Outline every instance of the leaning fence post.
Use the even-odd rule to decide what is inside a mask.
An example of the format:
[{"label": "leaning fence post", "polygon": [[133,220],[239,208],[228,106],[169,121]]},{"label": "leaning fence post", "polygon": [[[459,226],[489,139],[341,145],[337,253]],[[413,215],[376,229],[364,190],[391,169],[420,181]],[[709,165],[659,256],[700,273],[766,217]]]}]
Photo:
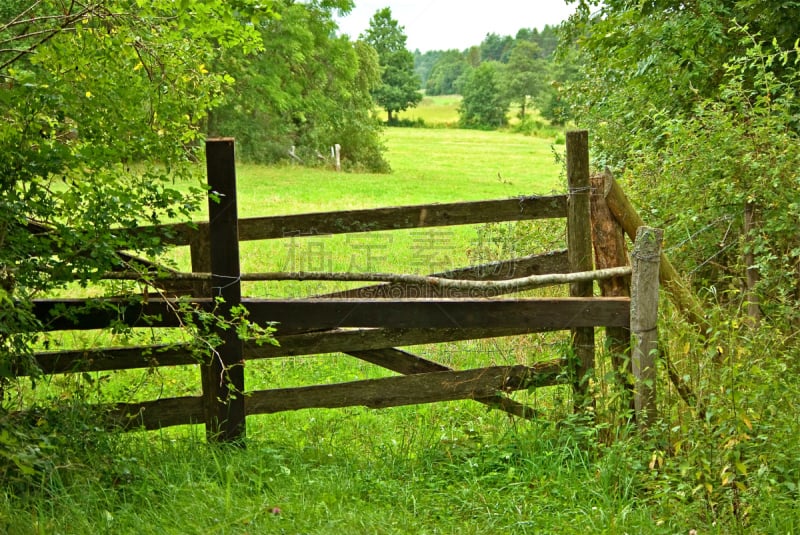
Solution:
[{"label": "leaning fence post", "polygon": [[[588,130],[568,131],[566,137],[567,178],[569,191],[567,221],[568,256],[571,272],[593,271],[591,228],[589,156]],[[594,328],[577,328],[572,330],[572,346],[576,358],[574,390],[575,398],[575,408],[579,409],[590,403],[589,378],[595,366]],[[593,293],[593,281],[571,283],[570,290],[570,297],[591,297]]]},{"label": "leaning fence post", "polygon": [[634,398],[637,426],[642,430],[646,429],[657,419],[656,394],[656,361],[658,346],[657,318],[658,314],[659,272],[661,249],[663,237],[663,230],[642,226],[637,231],[632,256],[631,297],[632,365],[634,377]]},{"label": "leaning fence post", "polygon": [[[217,313],[224,319],[230,319],[232,308],[241,304],[241,294],[234,147],[233,138],[206,140],[206,158],[209,189],[209,238],[212,298],[222,297],[223,302],[217,307]],[[244,383],[244,367],[242,342],[234,328],[218,329],[214,332],[222,341],[212,356],[210,363],[203,367],[202,377],[207,439],[211,441],[228,442],[242,440],[245,434]]]}]

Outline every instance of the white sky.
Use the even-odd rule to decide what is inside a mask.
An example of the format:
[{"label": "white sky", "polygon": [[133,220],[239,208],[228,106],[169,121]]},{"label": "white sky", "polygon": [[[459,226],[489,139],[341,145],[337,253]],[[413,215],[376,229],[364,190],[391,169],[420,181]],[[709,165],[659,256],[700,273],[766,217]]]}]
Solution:
[{"label": "white sky", "polygon": [[515,36],[520,28],[541,28],[546,24],[557,25],[575,11],[576,4],[567,5],[564,0],[355,0],[356,6],[350,14],[343,18],[337,18],[341,33],[355,39],[369,27],[369,21],[376,12],[385,7],[391,8],[393,18],[402,26],[407,37],[407,48],[412,52],[417,49],[421,51],[455,49],[462,50],[482,42],[487,33]]}]

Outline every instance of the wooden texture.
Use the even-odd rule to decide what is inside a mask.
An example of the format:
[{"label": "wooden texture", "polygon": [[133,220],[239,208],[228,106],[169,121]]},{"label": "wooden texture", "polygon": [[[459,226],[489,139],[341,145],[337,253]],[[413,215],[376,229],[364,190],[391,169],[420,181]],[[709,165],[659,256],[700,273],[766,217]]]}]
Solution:
[{"label": "wooden texture", "polygon": [[[47,374],[72,373],[95,371],[121,370],[180,365],[198,364],[198,358],[192,354],[187,345],[158,345],[156,346],[142,346],[77,350],[71,351],[34,353],[34,357],[42,373]],[[24,369],[15,371],[16,376],[25,375],[28,370]]]},{"label": "wooden texture", "polygon": [[[566,249],[533,255],[511,260],[495,262],[432,274],[435,277],[449,279],[474,280],[505,280],[549,273],[569,273],[569,267]],[[483,297],[500,295],[500,291],[488,289],[481,295],[479,291],[454,288],[443,288],[428,284],[389,283],[362,287],[350,290],[317,296],[328,298],[382,298]]]},{"label": "wooden texture", "polygon": [[[378,350],[364,351],[349,351],[349,355],[393,371],[406,375],[444,371],[455,371],[451,368],[395,348],[387,348]],[[475,398],[475,401],[518,417],[530,419],[536,413],[533,409],[502,394],[498,393],[485,397]]]},{"label": "wooden texture", "polygon": [[[247,218],[239,220],[241,241],[335,234],[472,224],[507,221],[556,218],[566,217],[566,195],[550,196],[532,196],[507,199],[439,204],[431,204],[278,216]],[[202,231],[205,223],[160,225],[156,228],[165,243],[188,246],[194,234]],[[153,232],[152,226],[127,232]]]},{"label": "wooden texture", "polygon": [[[590,194],[589,151],[588,132],[584,130],[566,132],[567,176],[569,191],[567,221],[568,250],[571,270],[576,272],[593,270],[592,252]],[[589,391],[589,381],[595,366],[594,329],[590,326],[576,326],[572,331],[572,345],[576,360],[574,389],[576,409],[591,403],[591,395]],[[591,297],[593,293],[593,281],[571,283],[569,292],[572,297]]]},{"label": "wooden texture", "polygon": [[243,300],[252,320],[258,323],[277,322],[278,333],[292,333],[348,327],[383,327],[397,329],[427,328],[432,329],[468,329],[529,328],[533,331],[568,329],[582,327],[609,326],[627,326],[629,321],[628,298],[530,298],[512,300],[458,299],[367,300],[345,299],[262,300],[250,299]]},{"label": "wooden texture", "polygon": [[[223,299],[218,305],[217,312],[223,319],[230,320],[232,308],[240,305],[241,296],[238,225],[234,144],[233,139],[216,139],[206,141],[206,157],[209,189],[209,232],[211,279],[213,297]],[[215,333],[222,342],[216,349],[201,372],[207,437],[210,441],[228,442],[241,440],[245,436],[244,383],[244,369],[243,346],[235,328],[225,328],[215,327]]]},{"label": "wooden texture", "polygon": [[656,392],[656,365],[658,346],[658,333],[657,326],[658,316],[659,266],[663,236],[663,230],[646,227],[641,227],[638,231],[632,254],[633,271],[631,285],[631,299],[632,365],[634,377],[634,396],[637,426],[641,429],[646,429],[657,419]]},{"label": "wooden texture", "polygon": [[[605,193],[611,179],[611,173],[607,172],[592,175],[590,179],[592,190],[591,200],[592,234],[596,270],[628,265],[627,249],[624,232],[608,207]],[[625,406],[633,412],[633,384],[629,378],[633,376],[630,361],[630,329],[626,327],[606,327],[606,341],[617,383],[623,386],[627,397]],[[601,295],[605,297],[630,297],[630,277],[621,276],[598,280]]]},{"label": "wooden texture", "polygon": [[556,384],[562,369],[560,360],[529,366],[503,366],[461,371],[444,371],[326,385],[279,389],[249,393],[245,402],[248,415],[312,408],[334,408],[352,406],[365,406],[371,408],[379,408],[464,399],[478,399],[491,397],[498,393]]},{"label": "wooden texture", "polygon": [[[145,302],[135,302],[125,299],[88,300],[82,299],[42,299],[33,301],[33,313],[43,324],[42,331],[102,329],[107,328],[117,323],[135,327],[178,327],[181,323],[176,315],[178,301],[153,299]],[[208,307],[210,303],[195,300],[193,306]]]},{"label": "wooden texture", "polygon": [[109,425],[127,430],[134,430],[138,429],[153,430],[170,426],[202,423],[205,419],[205,414],[202,397],[192,397],[171,398],[135,403],[117,403],[107,416]]},{"label": "wooden texture", "polygon": [[342,329],[286,335],[276,333],[280,346],[245,343],[245,355],[247,359],[258,359],[331,353],[361,351],[426,344],[430,344],[528,334],[534,332],[544,332],[545,328],[537,330],[530,326],[522,325],[515,328],[475,328],[469,329],[457,328],[435,329],[385,329],[381,328],[351,329]]}]

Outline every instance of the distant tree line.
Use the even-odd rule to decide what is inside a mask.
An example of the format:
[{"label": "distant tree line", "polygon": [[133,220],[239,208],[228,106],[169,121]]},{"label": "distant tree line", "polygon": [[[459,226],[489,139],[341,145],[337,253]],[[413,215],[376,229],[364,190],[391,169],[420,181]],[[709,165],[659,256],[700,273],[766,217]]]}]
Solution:
[{"label": "distant tree line", "polygon": [[462,51],[455,49],[414,53],[415,69],[421,80],[426,95],[462,94],[464,98],[461,110],[461,126],[476,128],[495,128],[506,125],[508,111],[511,104],[517,104],[523,121],[531,105],[540,110],[544,117],[559,123],[566,117],[556,89],[559,81],[564,82],[568,71],[556,65],[554,59],[559,40],[559,27],[546,25],[542,30],[521,28],[514,37],[489,33],[481,43]]}]

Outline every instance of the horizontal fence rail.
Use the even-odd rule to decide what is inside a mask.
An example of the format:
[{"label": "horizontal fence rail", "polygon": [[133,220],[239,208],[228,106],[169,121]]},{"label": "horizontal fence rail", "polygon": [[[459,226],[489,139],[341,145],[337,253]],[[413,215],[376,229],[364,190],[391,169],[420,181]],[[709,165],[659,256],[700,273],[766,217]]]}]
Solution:
[{"label": "horizontal fence rail", "polygon": [[[452,370],[332,384],[267,390],[247,393],[244,398],[245,414],[252,415],[315,408],[336,408],[361,405],[372,409],[464,399],[482,400],[501,392],[507,392],[564,383],[564,367],[560,359],[531,365],[500,366],[460,371]],[[202,398],[191,396],[138,403],[118,404],[110,414],[110,424],[127,428],[156,429],[171,426],[203,422]]]},{"label": "horizontal fence rail", "polygon": [[[325,298],[305,299],[251,299],[242,299],[241,303],[249,312],[249,319],[260,324],[275,323],[279,332],[287,333],[348,327],[421,328],[531,328],[556,330],[600,326],[624,326],[629,324],[629,298],[537,298],[515,299],[457,299],[443,298],[421,299],[342,299]],[[86,309],[84,300],[60,300],[36,300],[33,312],[45,321],[47,330],[83,330],[108,328],[118,324],[136,327],[175,327],[183,325],[176,312],[180,305],[174,300],[153,300],[146,303],[119,303],[113,308]],[[216,304],[210,298],[181,302],[195,308],[211,312]]]},{"label": "horizontal fence rail", "polygon": [[[239,219],[239,241],[246,241],[335,234],[356,233],[391,230],[541,219],[564,218],[567,212],[567,195],[554,195],[550,196],[528,196],[497,200],[417,205],[394,207],[249,218]],[[152,234],[155,229],[161,234],[164,243],[180,246],[190,245],[196,235],[209,232],[207,222],[162,225],[129,230],[125,232]]]}]

